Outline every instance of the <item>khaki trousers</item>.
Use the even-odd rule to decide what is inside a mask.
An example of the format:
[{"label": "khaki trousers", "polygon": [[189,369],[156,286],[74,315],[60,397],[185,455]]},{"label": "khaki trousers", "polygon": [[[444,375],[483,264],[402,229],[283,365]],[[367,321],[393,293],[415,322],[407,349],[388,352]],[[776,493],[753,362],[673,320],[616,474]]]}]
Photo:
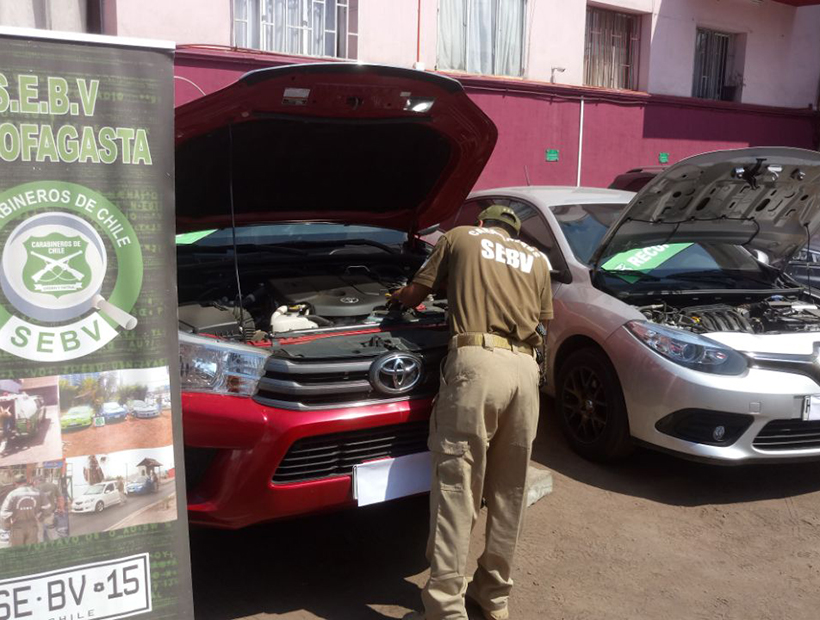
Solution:
[{"label": "khaki trousers", "polygon": [[11,526],[10,539],[10,546],[13,547],[38,543],[38,522],[31,520],[15,523]]},{"label": "khaki trousers", "polygon": [[430,500],[430,530],[427,553],[431,566],[430,578],[422,594],[426,620],[467,620],[464,596],[467,584],[466,567],[470,537],[484,497],[488,506],[486,544],[473,579],[476,597],[484,609],[495,611],[505,608],[513,584],[511,574],[514,551],[521,531],[525,504],[527,470],[537,426],[539,408],[538,365],[531,355],[498,348],[467,346],[451,350],[445,363],[440,391],[433,410],[428,444],[433,456],[433,473]]}]

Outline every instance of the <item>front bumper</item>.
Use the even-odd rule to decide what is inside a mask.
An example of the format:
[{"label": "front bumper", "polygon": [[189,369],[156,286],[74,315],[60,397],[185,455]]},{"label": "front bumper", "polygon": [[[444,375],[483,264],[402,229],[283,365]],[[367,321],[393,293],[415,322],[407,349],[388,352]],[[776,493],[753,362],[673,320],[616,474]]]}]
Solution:
[{"label": "front bumper", "polygon": [[[692,370],[673,363],[647,348],[625,329],[619,329],[608,339],[606,348],[620,379],[628,412],[631,435],[641,443],[694,458],[732,463],[809,460],[820,458],[820,445],[806,449],[800,442],[788,443],[788,436],[777,446],[761,447],[761,433],[768,424],[775,421],[801,422],[806,396],[820,394],[820,385],[809,376],[788,372],[751,368],[739,376],[716,375]],[[741,414],[751,421],[748,427],[731,445],[711,445],[684,440],[659,431],[657,423],[670,414],[690,410],[726,414]],[[771,432],[771,425],[764,435]]]},{"label": "front bumper", "polygon": [[143,419],[154,418],[159,416],[159,412],[155,411],[144,412],[140,412],[134,411],[136,412],[132,412],[132,416]]},{"label": "front bumper", "polygon": [[61,430],[71,430],[85,428],[91,426],[92,422],[91,419],[87,421],[79,421],[65,422],[61,421]]},{"label": "front bumper", "polygon": [[91,513],[95,512],[96,502],[88,505],[78,506],[72,504],[70,509],[72,513]]},{"label": "front bumper", "polygon": [[209,452],[211,457],[196,478],[192,476],[188,483],[188,515],[191,523],[229,529],[234,529],[261,522],[354,506],[351,475],[341,475],[309,481],[275,484],[272,477],[291,446],[299,439],[426,420],[431,410],[431,398],[329,410],[299,411],[270,408],[251,399],[200,393],[182,393],[182,399],[186,453]]}]

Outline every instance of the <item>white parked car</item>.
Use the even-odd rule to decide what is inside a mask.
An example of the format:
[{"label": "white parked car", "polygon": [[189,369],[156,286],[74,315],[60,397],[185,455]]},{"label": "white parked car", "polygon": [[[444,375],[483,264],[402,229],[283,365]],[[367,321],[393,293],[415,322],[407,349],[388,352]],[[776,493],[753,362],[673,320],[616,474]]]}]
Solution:
[{"label": "white parked car", "polygon": [[101,512],[110,507],[122,503],[122,498],[114,481],[106,481],[104,482],[92,485],[81,495],[75,499],[71,506],[71,512],[78,513]]},{"label": "white parked car", "polygon": [[702,154],[667,168],[637,193],[601,189],[530,187],[496,189],[474,193],[445,227],[474,223],[477,212],[492,203],[508,204],[522,217],[522,239],[545,252],[551,262],[555,310],[548,337],[548,392],[554,395],[564,435],[576,451],[590,458],[608,459],[626,455],[635,443],[695,458],[733,462],[820,458],[820,297],[782,271],[790,259],[820,227],[820,153],[789,148],[758,148]]}]

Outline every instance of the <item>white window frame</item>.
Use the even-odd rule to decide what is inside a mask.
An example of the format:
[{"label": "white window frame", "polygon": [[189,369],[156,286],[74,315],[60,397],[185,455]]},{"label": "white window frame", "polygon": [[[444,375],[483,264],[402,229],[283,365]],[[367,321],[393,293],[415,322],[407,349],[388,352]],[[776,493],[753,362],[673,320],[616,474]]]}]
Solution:
[{"label": "white window frame", "polygon": [[[732,99],[723,97],[723,89],[727,87],[733,87],[737,88],[743,85],[735,83],[738,75],[735,65],[738,42],[738,36],[734,33],[721,31],[710,28],[698,26],[696,31],[695,54],[693,61],[692,97],[702,99],[722,101],[735,101],[738,97],[737,92]],[[711,75],[703,75],[703,70],[699,71],[697,41],[702,36],[710,37],[715,40],[726,39],[725,50],[719,50],[715,53],[723,53],[722,64],[720,58],[715,59],[719,61],[714,65]],[[720,79],[722,83],[715,85],[704,84],[703,80],[710,77],[715,80]]]},{"label": "white window frame", "polygon": [[[642,15],[588,5],[586,11],[584,65],[584,85],[587,86],[635,91],[639,89],[640,75],[640,54],[642,42]],[[633,24],[632,32],[623,32],[623,37],[630,37],[621,48],[621,58],[616,58],[615,47],[609,48],[613,51],[609,59],[604,54],[607,48],[607,42],[603,41],[596,58],[600,60],[593,64],[592,43],[592,16],[597,13],[602,20],[609,20],[607,31],[614,31],[613,25],[620,22]],[[619,74],[624,69],[628,74],[625,80],[621,81]]]},{"label": "white window frame", "polygon": [[[232,46],[293,55],[354,60],[358,57],[358,22],[359,0],[285,0],[283,21],[281,35],[282,45],[277,46],[275,29],[277,25],[273,15],[267,13],[268,3],[264,0],[231,0]],[[314,33],[315,29],[314,12],[316,8],[320,8],[321,47],[320,54],[312,48],[315,43]],[[295,2],[301,14],[299,26],[289,23],[289,2]],[[331,2],[336,12],[333,28],[326,28],[327,15]],[[238,41],[238,24],[244,24],[246,34],[245,41]],[[332,37],[334,54],[326,55],[328,37]],[[246,18],[240,18],[236,7],[240,4],[244,5]],[[355,31],[351,31],[351,15],[355,10],[357,18],[353,24]],[[340,14],[344,14],[344,28],[339,30]],[[294,46],[289,43],[296,32],[298,43]],[[344,40],[340,41],[340,33]]]}]

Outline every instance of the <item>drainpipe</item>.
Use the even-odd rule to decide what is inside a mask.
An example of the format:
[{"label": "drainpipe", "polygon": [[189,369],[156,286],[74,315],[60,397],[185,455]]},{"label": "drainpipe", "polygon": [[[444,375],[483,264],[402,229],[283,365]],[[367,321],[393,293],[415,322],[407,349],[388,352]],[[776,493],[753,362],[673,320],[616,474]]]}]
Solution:
[{"label": "drainpipe", "polygon": [[583,97],[581,97],[580,102],[579,128],[578,143],[578,152],[577,171],[576,186],[581,187],[581,181],[583,146],[584,120],[584,111],[585,101]]},{"label": "drainpipe", "polygon": [[422,0],[418,0],[417,11],[417,57],[413,67],[414,69],[423,71],[425,69],[424,65],[425,64],[421,62],[420,55],[421,23],[421,12]]}]

